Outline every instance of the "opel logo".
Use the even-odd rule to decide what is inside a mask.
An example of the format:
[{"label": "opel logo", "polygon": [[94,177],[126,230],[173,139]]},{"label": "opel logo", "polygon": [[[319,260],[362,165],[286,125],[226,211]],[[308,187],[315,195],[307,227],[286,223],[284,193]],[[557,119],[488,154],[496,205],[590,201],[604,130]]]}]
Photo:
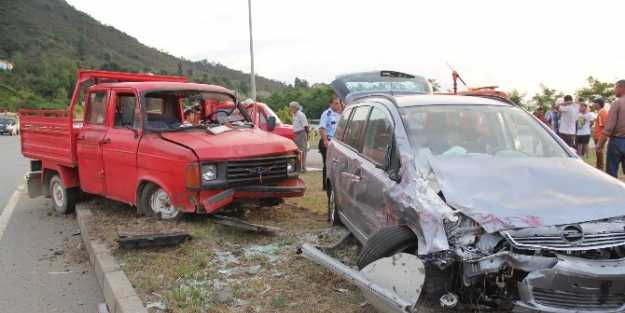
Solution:
[{"label": "opel logo", "polygon": [[566,241],[570,243],[577,243],[583,240],[584,235],[581,226],[577,225],[567,225],[569,226],[565,226],[562,230],[562,238]]}]

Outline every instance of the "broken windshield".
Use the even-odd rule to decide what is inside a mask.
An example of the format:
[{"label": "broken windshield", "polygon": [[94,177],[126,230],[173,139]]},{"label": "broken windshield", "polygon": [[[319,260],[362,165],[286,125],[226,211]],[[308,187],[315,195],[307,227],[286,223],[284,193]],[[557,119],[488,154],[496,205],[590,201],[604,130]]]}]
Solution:
[{"label": "broken windshield", "polygon": [[419,156],[449,156],[456,157],[463,156],[532,157],[542,158],[549,157],[565,157],[569,156],[562,146],[536,121],[528,114],[519,108],[504,106],[470,105],[435,105],[431,106],[414,106],[402,108],[400,112],[412,146]]},{"label": "broken windshield", "polygon": [[243,126],[248,127],[251,123],[247,112],[242,112],[229,95],[210,92],[206,92],[194,90],[169,90],[165,91],[157,91],[146,93],[144,96],[145,127],[150,130],[161,131],[176,131],[195,128],[210,128],[225,125],[229,127],[239,127]]}]

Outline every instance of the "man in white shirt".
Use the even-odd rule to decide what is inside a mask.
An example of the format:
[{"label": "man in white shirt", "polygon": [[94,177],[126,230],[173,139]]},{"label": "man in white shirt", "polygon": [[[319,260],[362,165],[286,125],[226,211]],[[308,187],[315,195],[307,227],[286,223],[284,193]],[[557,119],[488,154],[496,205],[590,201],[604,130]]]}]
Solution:
[{"label": "man in white shirt", "polygon": [[589,110],[588,105],[582,102],[579,106],[579,116],[577,122],[577,134],[576,138],[577,154],[581,157],[585,157],[587,153],[591,135],[591,125],[595,118],[595,114]]},{"label": "man in white shirt", "polygon": [[294,136],[294,141],[301,153],[302,158],[301,161],[301,167],[302,171],[306,171],[305,162],[306,162],[307,146],[308,138],[309,126],[306,115],[301,111],[301,107],[298,102],[292,101],[294,102],[289,103],[289,109],[292,116],[292,121]]},{"label": "man in white shirt", "polygon": [[576,127],[576,123],[578,118],[579,112],[579,106],[573,100],[572,96],[566,95],[564,98],[564,102],[558,106],[558,110],[560,113],[559,129],[558,132],[560,136],[570,147],[575,148]]}]

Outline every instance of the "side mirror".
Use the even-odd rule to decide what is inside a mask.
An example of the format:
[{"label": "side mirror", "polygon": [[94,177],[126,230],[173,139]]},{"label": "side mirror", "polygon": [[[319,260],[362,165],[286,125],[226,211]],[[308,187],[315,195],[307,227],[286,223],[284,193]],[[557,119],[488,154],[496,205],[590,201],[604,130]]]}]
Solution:
[{"label": "side mirror", "polygon": [[269,116],[267,119],[267,127],[268,131],[272,132],[275,129],[276,125],[276,118],[273,116]]}]

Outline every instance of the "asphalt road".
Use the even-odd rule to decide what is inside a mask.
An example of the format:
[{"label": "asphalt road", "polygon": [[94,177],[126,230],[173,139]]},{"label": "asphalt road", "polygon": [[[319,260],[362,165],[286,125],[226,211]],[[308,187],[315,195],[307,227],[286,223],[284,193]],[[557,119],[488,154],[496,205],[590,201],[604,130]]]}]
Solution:
[{"label": "asphalt road", "polygon": [[87,255],[82,245],[78,231],[78,226],[73,215],[62,216],[54,215],[47,198],[29,199],[24,191],[19,191],[14,195],[19,186],[23,184],[23,176],[28,167],[28,161],[21,156],[17,137],[0,136],[0,313],[66,312],[71,313],[97,312],[96,305],[104,301],[94,274],[89,265]]}]

